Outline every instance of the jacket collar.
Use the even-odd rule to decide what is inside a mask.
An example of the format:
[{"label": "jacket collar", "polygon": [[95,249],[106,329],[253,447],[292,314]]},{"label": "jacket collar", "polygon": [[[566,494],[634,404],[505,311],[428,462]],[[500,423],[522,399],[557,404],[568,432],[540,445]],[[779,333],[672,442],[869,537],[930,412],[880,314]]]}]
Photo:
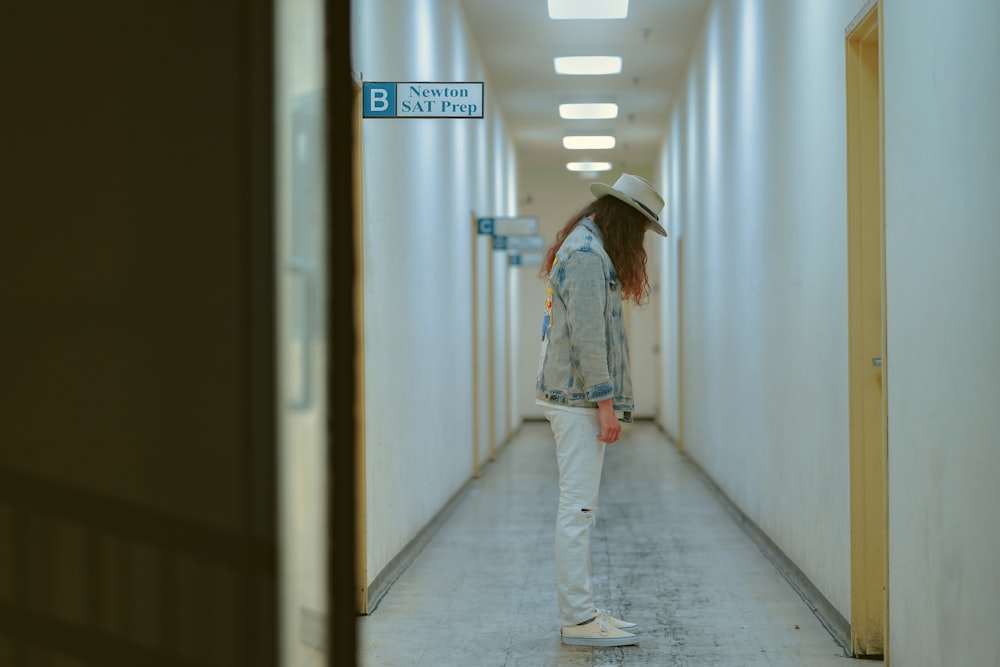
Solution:
[{"label": "jacket collar", "polygon": [[581,217],[580,224],[593,234],[598,241],[603,245],[603,237],[595,222],[590,217]]}]

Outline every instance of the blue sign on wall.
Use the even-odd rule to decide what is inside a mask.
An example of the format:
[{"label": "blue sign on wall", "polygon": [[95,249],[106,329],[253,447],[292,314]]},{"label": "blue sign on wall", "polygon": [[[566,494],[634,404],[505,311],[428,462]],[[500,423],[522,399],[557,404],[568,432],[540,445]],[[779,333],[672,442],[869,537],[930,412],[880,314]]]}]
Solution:
[{"label": "blue sign on wall", "polygon": [[478,234],[483,235],[492,235],[494,230],[494,218],[477,218],[477,226]]},{"label": "blue sign on wall", "polygon": [[363,117],[394,117],[396,113],[396,87],[394,83],[375,82],[363,82]]},{"label": "blue sign on wall", "polygon": [[484,118],[484,82],[363,82],[363,118]]}]

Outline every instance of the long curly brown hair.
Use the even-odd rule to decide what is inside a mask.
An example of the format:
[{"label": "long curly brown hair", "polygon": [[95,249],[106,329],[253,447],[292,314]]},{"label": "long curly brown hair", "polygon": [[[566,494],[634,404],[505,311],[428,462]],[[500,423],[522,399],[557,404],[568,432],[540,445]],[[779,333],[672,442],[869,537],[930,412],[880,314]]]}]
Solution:
[{"label": "long curly brown hair", "polygon": [[639,211],[611,195],[605,195],[593,201],[571,217],[557,233],[554,243],[547,249],[540,273],[543,278],[548,278],[557,252],[568,235],[584,217],[590,217],[601,232],[603,239],[603,246],[613,264],[622,288],[622,298],[642,306],[651,291],[646,270],[647,256],[643,243],[648,219]]}]

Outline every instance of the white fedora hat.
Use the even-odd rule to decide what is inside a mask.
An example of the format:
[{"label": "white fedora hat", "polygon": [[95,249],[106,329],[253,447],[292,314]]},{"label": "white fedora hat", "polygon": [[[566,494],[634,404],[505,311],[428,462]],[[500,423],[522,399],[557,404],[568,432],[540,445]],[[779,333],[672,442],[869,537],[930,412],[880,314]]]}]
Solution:
[{"label": "white fedora hat", "polygon": [[596,197],[610,195],[630,205],[645,215],[651,222],[650,228],[662,236],[666,237],[667,233],[660,223],[660,216],[664,205],[664,201],[654,188],[651,183],[640,177],[623,172],[612,187],[603,183],[594,183],[590,185],[590,191]]}]

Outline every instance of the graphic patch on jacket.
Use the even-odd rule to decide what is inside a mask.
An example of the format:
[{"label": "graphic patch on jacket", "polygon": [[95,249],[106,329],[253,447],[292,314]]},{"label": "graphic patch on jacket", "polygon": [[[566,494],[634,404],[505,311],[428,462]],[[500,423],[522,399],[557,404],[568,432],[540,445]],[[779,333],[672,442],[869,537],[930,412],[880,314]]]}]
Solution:
[{"label": "graphic patch on jacket", "polygon": [[[542,331],[539,362],[536,379],[536,387],[542,383],[543,371],[552,324],[552,316],[553,292],[550,279],[547,286],[546,299],[542,325]],[[558,258],[554,258],[552,268],[558,262]]]},{"label": "graphic patch on jacket", "polygon": [[[546,298],[542,326],[542,341],[548,340],[552,327],[552,315],[553,293],[552,285],[550,280],[547,286]],[[553,262],[552,269],[558,261],[557,256]]]}]

